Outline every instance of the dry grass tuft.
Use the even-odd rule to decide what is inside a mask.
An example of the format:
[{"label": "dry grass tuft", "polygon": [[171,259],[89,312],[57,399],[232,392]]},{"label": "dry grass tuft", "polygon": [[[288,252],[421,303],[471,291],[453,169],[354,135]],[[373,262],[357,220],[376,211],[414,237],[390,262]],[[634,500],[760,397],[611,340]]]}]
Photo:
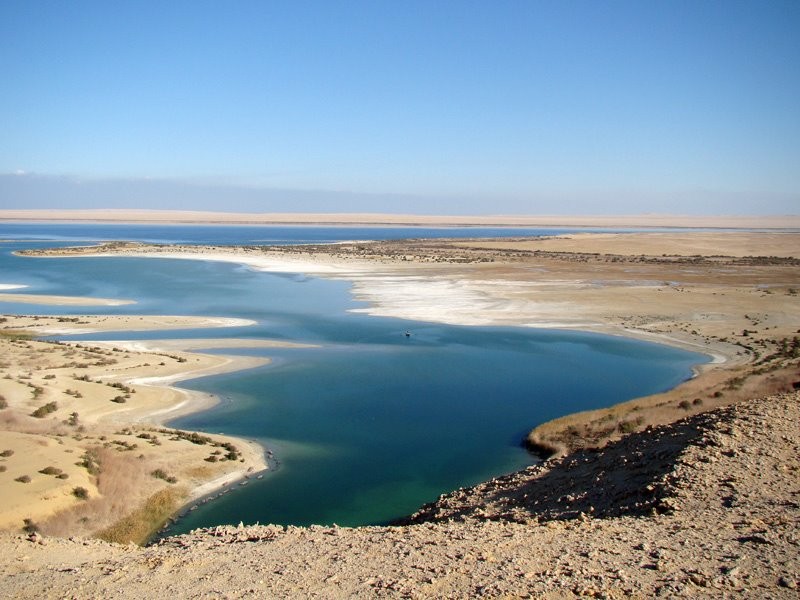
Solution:
[{"label": "dry grass tuft", "polygon": [[95,447],[88,451],[97,467],[96,483],[98,495],[83,501],[69,510],[61,512],[40,525],[44,534],[56,536],[82,535],[87,536],[111,526],[119,517],[130,513],[146,499],[146,492],[149,476],[147,467],[141,461],[127,453],[121,453],[108,448]]},{"label": "dry grass tuft", "polygon": [[[606,408],[575,413],[543,423],[531,431],[526,440],[526,446],[543,458],[562,456],[570,452],[587,448],[599,448],[630,433],[643,430],[649,426],[656,426],[674,422],[690,415],[756,397],[761,393],[772,395],[789,391],[797,377],[797,366],[793,365],[759,373],[750,368],[739,368],[729,371],[718,369],[716,373],[718,380],[715,384],[710,378],[690,380],[677,388],[664,393],[635,399]],[[720,393],[719,387],[725,385],[730,373],[736,373],[736,381],[740,383],[736,389],[727,388],[725,393]],[[709,382],[707,387],[700,387],[704,382]]]},{"label": "dry grass tuft", "polygon": [[185,492],[171,488],[167,488],[160,491],[148,498],[143,507],[135,511],[111,526],[99,532],[96,537],[106,541],[118,543],[129,543],[144,544],[152,534],[163,526],[170,517],[179,507],[185,496]]},{"label": "dry grass tuft", "polygon": [[155,532],[179,509],[187,494],[186,488],[174,486],[154,492],[161,483],[156,484],[151,474],[155,465],[150,460],[143,460],[129,453],[116,451],[112,448],[96,447],[89,450],[99,466],[96,478],[97,495],[87,492],[87,497],[70,509],[57,514],[41,524],[42,533],[53,536],[67,536],[76,535],[97,537],[104,540],[121,543],[144,543]]}]

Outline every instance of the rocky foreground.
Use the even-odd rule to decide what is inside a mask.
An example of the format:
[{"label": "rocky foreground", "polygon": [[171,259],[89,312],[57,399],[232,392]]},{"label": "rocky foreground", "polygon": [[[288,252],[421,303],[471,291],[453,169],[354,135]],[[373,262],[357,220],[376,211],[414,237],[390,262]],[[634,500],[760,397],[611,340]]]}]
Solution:
[{"label": "rocky foreground", "polygon": [[145,548],[109,544],[99,541],[4,534],[0,539],[0,587],[7,598],[79,597],[143,598],[165,593],[178,597],[509,597],[622,596],[797,598],[800,575],[800,394],[792,393],[739,404],[632,435],[600,451],[581,452],[444,496],[397,526],[364,528],[245,526],[201,530]]}]

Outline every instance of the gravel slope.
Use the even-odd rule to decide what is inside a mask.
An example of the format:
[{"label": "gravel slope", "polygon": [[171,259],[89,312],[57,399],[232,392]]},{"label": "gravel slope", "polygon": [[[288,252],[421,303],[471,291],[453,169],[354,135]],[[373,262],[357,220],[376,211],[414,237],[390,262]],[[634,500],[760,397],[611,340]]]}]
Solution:
[{"label": "gravel slope", "polygon": [[400,527],[336,528],[223,527],[171,538],[149,548],[116,546],[92,540],[74,540],[0,535],[0,582],[6,596],[22,598],[73,597],[142,598],[166,593],[178,597],[487,597],[656,596],[797,598],[800,576],[800,393],[745,402],[630,436],[599,451],[579,453],[453,493],[423,508]]}]

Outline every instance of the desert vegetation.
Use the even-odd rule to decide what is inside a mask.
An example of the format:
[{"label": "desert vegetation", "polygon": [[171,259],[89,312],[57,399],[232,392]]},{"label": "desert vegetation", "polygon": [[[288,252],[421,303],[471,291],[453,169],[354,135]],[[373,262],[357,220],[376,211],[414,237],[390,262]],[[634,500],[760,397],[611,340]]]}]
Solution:
[{"label": "desert vegetation", "polygon": [[[120,426],[113,417],[118,405],[144,411],[182,401],[182,394],[149,387],[139,388],[127,378],[161,372],[174,373],[190,360],[196,363],[201,359],[173,351],[149,353],[132,352],[118,346],[36,340],[15,327],[22,323],[32,327],[57,323],[61,326],[80,326],[90,323],[90,319],[66,317],[5,316],[1,317],[0,327],[16,328],[0,338],[0,475],[10,496],[0,514],[0,527],[20,531],[29,521],[40,532],[51,535],[93,535],[104,530],[109,539],[142,542],[146,536],[143,532],[125,540],[122,531],[146,531],[148,535],[165,521],[161,513],[170,505],[167,516],[177,510],[191,487],[228,472],[244,469],[262,458],[256,454],[245,455],[229,439],[151,425],[135,424]],[[218,465],[205,462],[210,450],[219,453]],[[224,362],[218,356],[203,358],[210,366]],[[119,519],[126,519],[124,527],[113,529]]]}]

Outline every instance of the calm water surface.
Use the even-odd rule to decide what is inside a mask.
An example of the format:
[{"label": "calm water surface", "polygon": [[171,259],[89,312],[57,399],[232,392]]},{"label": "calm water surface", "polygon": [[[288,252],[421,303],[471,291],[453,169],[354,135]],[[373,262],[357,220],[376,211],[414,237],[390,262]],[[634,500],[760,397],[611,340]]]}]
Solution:
[{"label": "calm water surface", "polygon": [[[169,332],[170,337],[272,338],[319,344],[310,349],[248,349],[240,352],[269,357],[273,362],[262,368],[185,382],[182,386],[218,395],[223,401],[214,409],[173,422],[176,427],[237,435],[255,439],[274,450],[279,469],[189,513],[172,532],[223,523],[253,522],[291,524],[332,523],[351,525],[383,522],[409,513],[441,493],[528,465],[534,460],[519,444],[530,428],[551,418],[669,389],[691,375],[691,368],[706,357],[659,345],[587,333],[516,328],[456,327],[355,314],[347,311],[358,307],[346,282],[264,273],[225,263],[136,258],[28,259],[11,256],[12,249],[100,239],[140,239],[194,243],[268,243],[280,237],[316,241],[375,238],[375,229],[313,228],[90,226],[0,226],[0,239],[12,240],[0,246],[0,283],[28,284],[27,293],[78,295],[133,299],[138,304],[119,307],[57,307],[0,302],[2,313],[181,314],[239,317],[257,320],[255,327]],[[165,337],[156,332],[125,332],[125,339]],[[90,339],[118,339],[120,334],[91,335]],[[453,235],[452,230],[430,230],[432,235]],[[405,228],[390,235],[410,237]],[[413,228],[415,238],[424,230]]]}]

